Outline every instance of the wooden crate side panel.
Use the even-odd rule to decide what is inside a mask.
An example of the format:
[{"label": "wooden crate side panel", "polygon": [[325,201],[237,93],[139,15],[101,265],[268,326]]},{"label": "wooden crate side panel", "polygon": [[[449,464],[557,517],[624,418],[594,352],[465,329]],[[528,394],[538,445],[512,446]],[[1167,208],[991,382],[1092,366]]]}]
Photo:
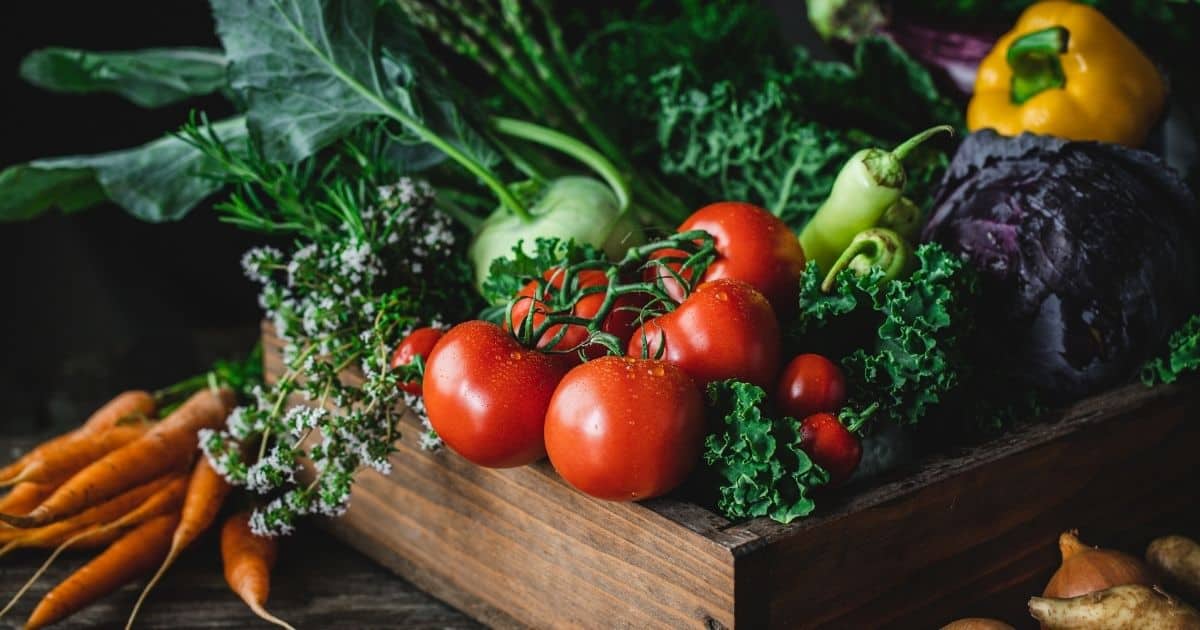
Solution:
[{"label": "wooden crate side panel", "polygon": [[[854,513],[852,518],[826,519],[818,527],[774,540],[759,552],[770,558],[769,581],[775,586],[770,607],[771,627],[817,626],[862,627],[895,623],[907,626],[939,623],[969,607],[961,596],[985,597],[991,592],[1036,583],[1055,562],[1055,543],[1059,532],[1083,524],[1094,526],[1097,537],[1132,527],[1173,512],[1189,510],[1198,498],[1196,449],[1200,446],[1197,394],[1180,390],[1170,397],[1157,396],[1146,406],[1115,404],[1116,414],[1086,418],[1087,430],[1063,431],[1051,440],[972,467],[959,462],[954,473],[897,498]],[[1159,501],[1144,500],[1139,507],[1139,497],[1159,496]]]},{"label": "wooden crate side panel", "polygon": [[[493,625],[590,626],[600,621],[612,627],[734,627],[734,576],[730,549],[702,535],[727,523],[694,506],[666,500],[655,502],[658,509],[675,518],[695,520],[686,527],[642,505],[596,501],[566,486],[545,462],[523,468],[495,470],[474,466],[448,451],[433,453],[420,450],[411,440],[400,440],[387,477],[371,470],[359,474],[348,513],[331,526],[335,533],[425,589]],[[276,377],[281,371],[277,352],[266,352],[268,373]],[[407,413],[401,427],[415,435],[416,419]]]}]

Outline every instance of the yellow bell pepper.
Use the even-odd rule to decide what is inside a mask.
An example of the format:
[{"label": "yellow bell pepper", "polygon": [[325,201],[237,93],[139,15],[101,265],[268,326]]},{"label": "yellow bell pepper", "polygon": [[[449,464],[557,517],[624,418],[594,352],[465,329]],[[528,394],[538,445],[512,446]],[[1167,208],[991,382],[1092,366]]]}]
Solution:
[{"label": "yellow bell pepper", "polygon": [[1024,131],[1076,140],[1094,140],[1139,147],[1162,111],[1167,89],[1159,71],[1140,49],[1101,13],[1089,6],[1066,1],[1045,1],[1032,5],[1021,15],[1012,31],[1001,37],[979,66],[974,93],[967,110],[967,125],[971,131],[989,127],[1004,135],[1017,135]]}]

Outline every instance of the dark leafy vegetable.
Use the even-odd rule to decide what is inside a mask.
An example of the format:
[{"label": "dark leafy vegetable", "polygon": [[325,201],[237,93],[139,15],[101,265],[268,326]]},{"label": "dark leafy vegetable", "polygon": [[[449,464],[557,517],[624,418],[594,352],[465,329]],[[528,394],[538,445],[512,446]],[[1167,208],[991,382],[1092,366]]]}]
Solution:
[{"label": "dark leafy vegetable", "polygon": [[1173,383],[1185,374],[1200,371],[1200,315],[1193,315],[1181,328],[1174,332],[1168,341],[1168,349],[1164,356],[1153,359],[1143,367],[1141,376],[1144,383],[1151,385],[1162,383]]},{"label": "dark leafy vegetable", "polygon": [[712,382],[708,388],[708,404],[718,430],[706,439],[704,458],[707,464],[720,478],[718,509],[729,518],[748,518],[764,516],[786,523],[811,513],[816,507],[810,495],[815,488],[829,482],[829,474],[813,462],[800,447],[799,423],[791,418],[771,418],[766,407],[766,394],[760,387],[738,381]]},{"label": "dark leafy vegetable", "polygon": [[973,328],[972,299],[977,285],[974,271],[939,245],[923,245],[916,251],[918,266],[909,278],[882,284],[883,271],[875,267],[863,276],[847,270],[838,275],[830,293],[821,290],[824,275],[816,264],[810,264],[801,280],[800,317],[791,332],[798,346],[840,359],[848,380],[851,406],[860,409],[877,402],[881,405],[875,416],[903,424],[916,424],[961,382],[969,367],[964,345]]},{"label": "dark leafy vegetable", "polygon": [[[888,146],[925,128],[924,122],[962,125],[960,112],[939,95],[928,74],[887,39],[868,38],[857,47],[854,66],[813,60],[802,48],[797,51],[790,69],[769,73],[764,83],[749,90],[729,80],[709,86],[675,65],[654,77],[654,88],[658,96],[658,138],[661,151],[660,166],[665,173],[681,176],[710,198],[744,199],[764,206],[794,226],[801,226],[828,194],[838,170],[857,150],[871,146]],[[919,205],[927,201],[929,187],[945,163],[945,157],[937,150],[920,150],[911,158],[911,196]]]},{"label": "dark leafy vegetable", "polygon": [[20,76],[30,83],[49,90],[73,93],[109,92],[117,94],[142,107],[158,107],[222,90],[226,85],[226,66],[223,51],[203,48],[164,48],[119,52],[94,52],[63,48],[47,48],[32,52],[21,62]]},{"label": "dark leafy vegetable", "polygon": [[[84,209],[107,200],[115,202],[140,219],[153,222],[177,220],[202,200],[220,189],[224,183],[204,175],[216,162],[177,136],[168,136],[136,148],[89,156],[75,156],[37,160],[24,165],[9,167],[0,173],[0,221],[26,220],[53,208],[68,212]],[[246,136],[245,121],[239,117],[212,124],[209,130],[237,147]]]},{"label": "dark leafy vegetable", "polygon": [[1178,176],[1155,155],[1122,147],[1029,135],[1006,139],[984,130],[966,138],[945,176],[923,238],[941,243],[951,251],[972,261],[985,277],[978,325],[986,331],[984,356],[1015,382],[1044,392],[1052,401],[1070,400],[1104,389],[1131,377],[1200,303],[1200,255],[1193,241],[1199,224],[1195,200]]}]

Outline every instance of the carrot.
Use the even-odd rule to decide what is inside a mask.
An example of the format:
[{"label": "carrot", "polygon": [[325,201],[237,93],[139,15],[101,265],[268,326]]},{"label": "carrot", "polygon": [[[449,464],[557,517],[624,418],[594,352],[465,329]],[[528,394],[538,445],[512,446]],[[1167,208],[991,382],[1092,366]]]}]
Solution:
[{"label": "carrot", "polygon": [[0,513],[22,513],[30,511],[42,502],[56,489],[56,485],[30,483],[19,483],[6,495],[0,501]]},{"label": "carrot", "polygon": [[233,392],[227,389],[199,391],[165,419],[159,422],[142,437],[110,453],[76,473],[41,504],[24,516],[0,513],[0,519],[18,527],[36,527],[78,513],[89,505],[116,495],[127,489],[153,479],[190,460],[198,445],[197,432],[203,428],[220,428],[233,404]]},{"label": "carrot", "polygon": [[194,467],[183,503],[181,518],[178,528],[174,532],[169,552],[158,570],[143,589],[131,612],[126,626],[127,630],[131,628],[143,602],[148,594],[182,551],[210,526],[217,515],[231,487],[219,473],[213,469],[207,458],[202,456]]},{"label": "carrot", "polygon": [[135,509],[172,480],[170,477],[162,477],[127,491],[109,500],[87,509],[72,517],[42,527],[31,529],[11,529],[0,531],[0,541],[7,542],[6,546],[0,549],[0,556],[15,548],[41,547],[58,545],[68,537],[92,525],[112,522]]},{"label": "carrot", "polygon": [[123,419],[132,416],[147,416],[153,413],[156,407],[154,398],[150,393],[136,390],[122,393],[107,403],[89,417],[79,428],[51,439],[35,448],[16,461],[0,470],[0,481],[6,481],[19,474],[25,467],[45,454],[56,450],[68,442],[113,428]]},{"label": "carrot", "polygon": [[88,547],[103,546],[122,537],[125,530],[162,515],[176,513],[182,503],[187,485],[187,477],[176,475],[165,479],[162,485],[134,509],[109,522],[95,524],[74,534],[61,543],[50,555],[33,575],[18,591],[0,612],[0,617],[8,612],[31,586],[40,578],[58,556],[68,548],[83,545]]},{"label": "carrot", "polygon": [[15,476],[3,481],[0,485],[10,485],[22,482],[47,483],[61,483],[83,468],[110,452],[143,436],[150,425],[143,423],[126,426],[117,426],[102,432],[98,432],[83,438],[68,440],[31,461]]},{"label": "carrot", "polygon": [[152,569],[167,553],[172,535],[180,520],[179,514],[167,514],[148,520],[120,538],[104,551],[57,586],[45,596],[34,610],[26,624],[26,630],[40,628],[65,618],[99,598],[117,589],[127,582]]},{"label": "carrot", "polygon": [[221,531],[221,549],[225,579],[233,591],[242,598],[254,614],[264,620],[290,630],[292,626],[267,612],[264,607],[269,595],[270,581],[270,572],[276,560],[277,547],[275,538],[256,536],[249,527],[249,512],[242,512],[230,516],[225,522]]}]

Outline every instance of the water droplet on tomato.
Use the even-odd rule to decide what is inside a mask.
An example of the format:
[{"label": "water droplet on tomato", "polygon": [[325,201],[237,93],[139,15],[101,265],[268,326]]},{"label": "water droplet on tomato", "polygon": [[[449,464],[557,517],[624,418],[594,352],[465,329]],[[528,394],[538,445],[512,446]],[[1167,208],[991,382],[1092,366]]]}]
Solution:
[{"label": "water droplet on tomato", "polygon": [[662,377],[665,373],[665,368],[661,365],[654,365],[648,370],[648,374],[654,377]]},{"label": "water droplet on tomato", "polygon": [[524,354],[519,351],[515,350],[510,352],[510,358],[514,360],[521,360]]},{"label": "water droplet on tomato", "polygon": [[723,302],[728,300],[728,294],[723,291],[719,291],[714,294],[714,298],[719,301]]}]

